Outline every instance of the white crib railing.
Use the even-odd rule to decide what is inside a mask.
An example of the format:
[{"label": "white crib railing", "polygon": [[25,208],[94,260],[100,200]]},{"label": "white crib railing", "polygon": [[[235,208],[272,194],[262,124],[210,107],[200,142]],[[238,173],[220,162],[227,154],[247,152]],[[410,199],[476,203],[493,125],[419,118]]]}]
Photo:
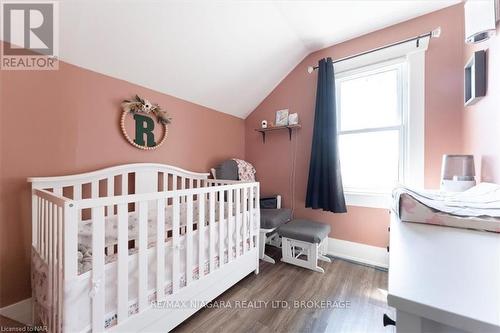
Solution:
[{"label": "white crib railing", "polygon": [[[47,326],[51,328],[53,332],[60,332],[62,325],[62,319],[64,284],[63,266],[64,262],[64,251],[63,247],[64,243],[64,217],[65,207],[69,205],[69,200],[56,196],[50,192],[42,190],[37,190],[33,193],[32,208],[33,219],[32,228],[32,233],[33,237],[32,242],[34,261],[35,262],[45,266],[47,272],[46,279],[47,297],[46,301],[50,310],[43,313]],[[41,304],[33,303],[33,313],[40,311]]]},{"label": "white crib railing", "polygon": [[[105,330],[105,264],[105,226],[106,216],[117,215],[117,294],[117,325],[123,324],[129,317],[129,214],[132,206],[138,217],[138,234],[135,242],[138,258],[138,314],[151,307],[149,303],[148,277],[151,273],[148,269],[148,217],[156,219],[155,255],[156,265],[156,301],[161,302],[194,283],[193,266],[199,266],[197,280],[205,278],[205,260],[209,260],[208,275],[258,247],[259,209],[259,184],[255,182],[237,182],[188,179],[174,176],[170,178],[166,173],[163,182],[157,186],[164,191],[158,192],[121,195],[115,196],[115,180],[107,180],[107,197],[99,197],[99,182],[91,181],[91,198],[81,199],[82,186],[73,190],[73,201],[64,197],[62,187],[51,192],[38,189],[33,189],[33,212],[35,217],[33,225],[33,247],[49,268],[49,282],[52,288],[49,327],[50,332],[67,331],[64,313],[68,313],[72,305],[64,302],[64,290],[78,275],[78,227],[84,212],[89,211],[92,222],[91,319],[92,332],[101,332]],[[165,230],[165,209],[168,205],[172,207],[172,219],[171,230]],[[181,271],[181,237],[185,243],[185,272]],[[172,253],[171,267],[164,267],[166,246]],[[128,193],[127,177],[122,177],[120,193]],[[194,234],[197,233],[198,262],[194,262]],[[165,289],[168,274],[172,282],[172,294],[168,295]],[[185,216],[181,219],[181,204],[187,206]],[[205,258],[205,245],[209,246],[209,258]],[[185,275],[185,284],[180,284],[180,275]],[[207,245],[205,237],[206,227],[209,235]],[[195,204],[198,208],[198,215],[194,215]],[[227,260],[225,260],[225,244],[227,244]],[[258,270],[258,256],[255,263]],[[218,266],[215,260],[218,253]]]}]

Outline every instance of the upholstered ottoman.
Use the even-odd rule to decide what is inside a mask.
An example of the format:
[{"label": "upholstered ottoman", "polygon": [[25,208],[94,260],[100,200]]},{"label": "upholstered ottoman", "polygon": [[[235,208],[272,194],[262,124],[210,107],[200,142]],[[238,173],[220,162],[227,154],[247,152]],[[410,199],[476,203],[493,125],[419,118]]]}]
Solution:
[{"label": "upholstered ottoman", "polygon": [[279,227],[277,231],[282,238],[282,261],[291,264],[310,269],[324,274],[324,270],[318,266],[318,260],[322,260],[331,263],[331,259],[325,256],[326,252],[326,247],[330,226],[326,224],[316,222],[302,219],[295,219],[290,222]]}]

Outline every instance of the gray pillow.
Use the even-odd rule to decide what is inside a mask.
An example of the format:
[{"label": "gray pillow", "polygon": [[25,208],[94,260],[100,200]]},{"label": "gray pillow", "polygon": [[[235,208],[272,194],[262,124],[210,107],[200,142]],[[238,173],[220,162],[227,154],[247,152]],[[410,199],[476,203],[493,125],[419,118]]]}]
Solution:
[{"label": "gray pillow", "polygon": [[217,179],[228,180],[239,180],[237,162],[233,160],[226,160],[216,167],[215,168],[216,177]]}]

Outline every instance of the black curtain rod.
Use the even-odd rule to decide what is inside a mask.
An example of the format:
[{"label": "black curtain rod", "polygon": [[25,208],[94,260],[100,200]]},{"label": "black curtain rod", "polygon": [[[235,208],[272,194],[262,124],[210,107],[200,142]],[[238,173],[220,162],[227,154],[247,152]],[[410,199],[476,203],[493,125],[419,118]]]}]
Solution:
[{"label": "black curtain rod", "polygon": [[[434,30],[425,34],[420,35],[403,40],[366,51],[349,56],[333,61],[333,64],[354,58],[374,52],[391,47],[395,46],[412,41],[417,40],[417,47],[419,47],[419,42],[421,38],[430,37],[439,37],[441,32],[441,28],[439,27]],[[310,74],[314,70],[318,69],[318,66],[309,66],[308,71]]]}]

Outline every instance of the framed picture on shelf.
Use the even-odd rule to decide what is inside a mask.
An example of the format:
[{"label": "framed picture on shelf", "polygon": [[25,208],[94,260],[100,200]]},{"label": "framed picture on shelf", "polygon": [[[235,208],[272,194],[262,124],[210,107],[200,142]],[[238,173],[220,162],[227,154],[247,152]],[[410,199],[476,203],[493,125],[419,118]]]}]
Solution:
[{"label": "framed picture on shelf", "polygon": [[288,124],[288,120],[289,110],[287,109],[282,109],[284,110],[280,110],[276,111],[276,126],[287,126]]},{"label": "framed picture on shelf", "polygon": [[289,113],[288,120],[288,125],[297,125],[298,123],[298,113],[291,113],[290,115]]}]

